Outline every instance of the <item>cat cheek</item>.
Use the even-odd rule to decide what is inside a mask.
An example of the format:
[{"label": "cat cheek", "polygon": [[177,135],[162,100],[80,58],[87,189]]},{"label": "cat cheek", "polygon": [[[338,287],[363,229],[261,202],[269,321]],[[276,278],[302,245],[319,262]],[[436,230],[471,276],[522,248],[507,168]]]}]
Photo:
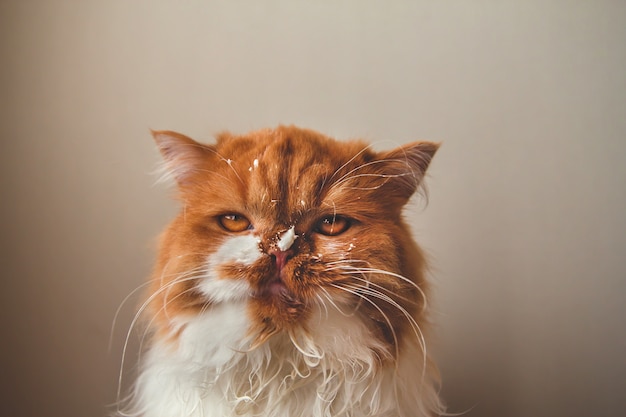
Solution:
[{"label": "cat cheek", "polygon": [[217,251],[207,257],[205,278],[200,282],[198,286],[202,293],[208,297],[209,301],[214,302],[238,301],[245,300],[251,292],[251,288],[247,280],[241,277],[224,276],[223,272],[227,266],[243,267],[253,265],[262,255],[259,245],[261,239],[251,234],[249,235],[237,236],[228,238],[224,241]]},{"label": "cat cheek", "polygon": [[235,263],[244,266],[249,266],[253,264],[262,256],[262,252],[260,248],[261,239],[252,234],[248,234],[239,236],[229,237],[222,243],[217,251],[209,257],[209,265],[218,266],[225,263]]},{"label": "cat cheek", "polygon": [[[356,239],[352,239],[351,241],[333,241],[326,243],[323,247],[323,253],[327,255],[327,257],[331,257],[338,260],[343,260],[347,259],[351,257],[351,253],[356,247]],[[321,254],[319,255],[321,259]]]}]

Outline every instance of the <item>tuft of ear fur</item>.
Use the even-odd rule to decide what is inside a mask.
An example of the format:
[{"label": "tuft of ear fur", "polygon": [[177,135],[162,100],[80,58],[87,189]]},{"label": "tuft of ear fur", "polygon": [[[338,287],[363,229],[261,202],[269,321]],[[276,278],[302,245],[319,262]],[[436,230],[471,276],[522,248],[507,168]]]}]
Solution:
[{"label": "tuft of ear fur", "polygon": [[425,175],[427,169],[440,144],[431,142],[421,141],[407,144],[390,151],[379,153],[379,161],[383,162],[383,174],[390,179],[386,187],[388,194],[406,202],[412,196],[420,185]]},{"label": "tuft of ear fur", "polygon": [[208,159],[215,155],[214,149],[210,146],[201,144],[182,134],[171,131],[157,131],[151,130],[154,139],[164,159],[164,172],[160,181],[172,178],[176,181],[179,186],[183,187],[190,184],[195,174],[203,169],[206,165]]}]

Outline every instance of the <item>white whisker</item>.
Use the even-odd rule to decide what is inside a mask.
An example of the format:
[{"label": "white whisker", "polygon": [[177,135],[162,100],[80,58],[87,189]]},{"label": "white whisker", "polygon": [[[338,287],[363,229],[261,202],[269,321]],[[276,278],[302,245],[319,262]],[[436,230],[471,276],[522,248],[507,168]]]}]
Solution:
[{"label": "white whisker", "polygon": [[[146,325],[143,333],[139,343],[139,355],[143,350],[143,345],[146,338],[151,328],[159,313],[167,310],[167,305],[173,303],[177,299],[185,295],[185,294],[193,292],[196,289],[192,287],[185,290],[179,293],[173,297],[169,298],[165,301],[163,306],[153,314],[153,316],[150,320]],[[201,307],[202,312],[206,307],[208,303]],[[189,277],[189,280],[193,280],[198,279],[195,277]],[[166,313],[166,317],[169,319],[170,318]],[[141,358],[138,360],[141,361]]]},{"label": "white whisker", "polygon": [[341,286],[335,284],[331,284],[331,286],[354,295],[359,298],[364,300],[372,305],[376,309],[377,309],[382,316],[385,320],[391,332],[394,342],[395,356],[396,360],[399,356],[399,349],[397,336],[394,328],[389,318],[376,303],[352,289]]},{"label": "white whisker", "polygon": [[[417,338],[423,353],[423,370],[424,372],[426,368],[427,355],[425,338],[419,325],[413,317],[409,314],[407,310],[390,297],[385,294],[373,289],[360,286],[348,286],[347,288],[353,291],[353,294],[357,295],[364,293],[386,302],[402,313],[411,326]],[[422,375],[422,379],[425,376],[423,371]]]},{"label": "white whisker", "polygon": [[141,290],[143,290],[146,286],[150,284],[150,282],[144,282],[131,291],[121,302],[116,311],[113,318],[110,331],[108,346],[108,351],[111,352],[114,334],[115,329],[119,315],[121,311],[124,306],[132,296],[137,294]]},{"label": "white whisker", "polygon": [[179,279],[175,279],[168,283],[159,287],[159,289],[149,296],[146,301],[144,301],[137,311],[130,324],[124,342],[122,350],[120,369],[118,379],[117,398],[120,398],[123,379],[123,371],[131,334],[146,309],[158,296],[162,295],[162,291],[168,291],[173,286],[181,282],[188,281],[192,281],[197,279],[197,277],[193,276],[187,278]]},{"label": "white whisker", "polygon": [[324,294],[326,298],[331,304],[339,313],[345,317],[351,317],[355,315],[356,310],[350,314],[346,313],[333,301],[332,297],[324,287],[320,287],[320,289]]},{"label": "white whisker", "polygon": [[359,156],[372,147],[372,145],[368,145],[355,154],[354,156],[342,165],[337,169],[335,171],[331,176],[330,179],[331,181],[335,176],[335,175],[352,162]]},{"label": "white whisker", "polygon": [[[334,268],[344,270],[349,273],[364,274],[376,274],[388,276],[396,278],[408,284],[417,290],[422,298],[423,302],[421,309],[423,312],[427,307],[427,298],[425,293],[419,286],[419,285],[412,281],[408,278],[396,273],[389,271],[376,268],[366,267],[359,267],[348,265],[340,265],[345,261],[338,261],[332,264],[335,265],[339,265]],[[352,260],[345,260],[354,263],[367,263],[366,261]]]}]

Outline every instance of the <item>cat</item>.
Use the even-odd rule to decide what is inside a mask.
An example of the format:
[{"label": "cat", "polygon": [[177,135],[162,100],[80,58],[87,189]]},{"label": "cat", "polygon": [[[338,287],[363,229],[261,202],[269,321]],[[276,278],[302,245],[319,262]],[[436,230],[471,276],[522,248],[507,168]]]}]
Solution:
[{"label": "cat", "polygon": [[438,144],[418,141],[387,152],[376,152],[363,141],[338,141],[316,132],[291,126],[281,126],[239,136],[224,132],[213,145],[205,145],[172,131],[153,131],[153,136],[163,157],[166,175],[174,180],[182,211],[163,233],[148,296],[141,310],[152,333],[128,409],[119,415],[150,417],[253,417],[432,417],[445,412],[438,393],[439,375],[427,349],[429,326],[427,303],[429,287],[425,277],[425,258],[402,218],[403,207],[420,186]]}]

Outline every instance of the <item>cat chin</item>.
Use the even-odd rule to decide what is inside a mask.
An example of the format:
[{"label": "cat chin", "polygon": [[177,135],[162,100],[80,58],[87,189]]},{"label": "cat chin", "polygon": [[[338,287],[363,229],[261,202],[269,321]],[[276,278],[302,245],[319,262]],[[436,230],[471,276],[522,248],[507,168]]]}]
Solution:
[{"label": "cat chin", "polygon": [[[209,313],[187,319],[175,340],[156,339],[153,344],[136,385],[133,411],[123,414],[150,417],[188,416],[193,417],[265,416],[270,417],[301,416],[321,417],[326,416],[426,416],[415,411],[437,409],[438,400],[433,379],[418,344],[406,345],[397,364],[384,364],[384,357],[391,357],[384,344],[377,339],[356,315],[336,310],[315,310],[305,326],[276,334],[250,351],[252,337],[257,330],[246,316],[246,302],[215,304]],[[422,378],[415,372],[422,371]]]}]

